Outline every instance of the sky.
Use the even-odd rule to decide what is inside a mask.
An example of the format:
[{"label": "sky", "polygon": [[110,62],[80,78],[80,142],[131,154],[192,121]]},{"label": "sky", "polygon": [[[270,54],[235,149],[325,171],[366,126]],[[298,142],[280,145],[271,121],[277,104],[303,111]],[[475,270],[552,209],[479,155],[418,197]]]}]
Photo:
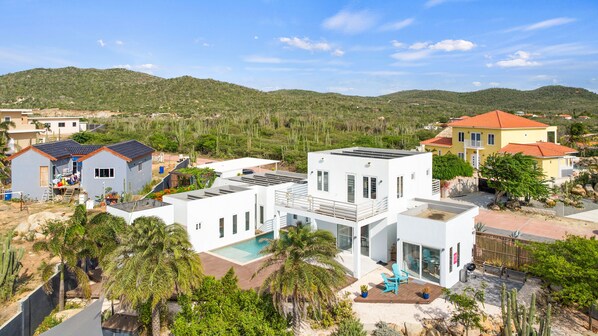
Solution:
[{"label": "sky", "polygon": [[495,87],[503,87],[527,90],[546,85],[561,85],[582,87],[598,93],[598,1],[594,0],[437,0],[347,1],[326,0],[314,1],[250,0],[227,1],[64,1],[0,0],[0,74],[41,67],[124,68],[169,78],[187,75],[229,82],[261,90],[298,89],[366,96],[376,96],[409,89],[437,89],[457,91],[472,91]]}]

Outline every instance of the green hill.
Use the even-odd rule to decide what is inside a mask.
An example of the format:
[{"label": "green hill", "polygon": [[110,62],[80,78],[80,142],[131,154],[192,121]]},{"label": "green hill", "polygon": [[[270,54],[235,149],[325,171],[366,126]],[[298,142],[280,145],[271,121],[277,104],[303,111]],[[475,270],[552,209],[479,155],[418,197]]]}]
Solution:
[{"label": "green hill", "polygon": [[108,110],[128,112],[175,112],[180,115],[189,115],[199,113],[211,114],[232,112],[239,113],[272,112],[299,115],[306,112],[363,114],[368,112],[381,113],[395,112],[412,114],[425,108],[408,106],[427,106],[426,114],[436,112],[449,115],[455,113],[474,114],[496,109],[519,110],[538,113],[560,113],[564,112],[597,113],[598,95],[583,89],[558,86],[549,86],[529,91],[497,88],[465,93],[435,90],[416,90],[404,91],[378,97],[347,96],[333,93],[320,93],[302,90],[284,90],[265,92],[241,86],[209,79],[199,79],[187,76],[167,79],[123,69],[83,69],[69,67],[56,69],[34,69],[0,76],[0,106],[7,108],[54,108],[92,110]]}]

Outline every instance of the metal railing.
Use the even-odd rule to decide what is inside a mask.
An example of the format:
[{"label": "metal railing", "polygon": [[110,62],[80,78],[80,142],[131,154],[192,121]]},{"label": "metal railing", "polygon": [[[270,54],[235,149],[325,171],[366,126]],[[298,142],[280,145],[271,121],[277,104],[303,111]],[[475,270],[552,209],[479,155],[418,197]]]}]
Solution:
[{"label": "metal railing", "polygon": [[433,179],[432,182],[432,195],[435,195],[440,193],[440,180],[436,179]]},{"label": "metal railing", "polygon": [[291,191],[275,191],[275,201],[276,205],[292,209],[302,210],[336,218],[354,221],[358,221],[369,218],[388,210],[388,201],[386,197],[380,200],[373,200],[359,204],[343,202],[311,196],[306,193],[299,193]]},{"label": "metal railing", "polygon": [[465,147],[470,148],[484,148],[484,145],[482,140],[477,140],[465,139]]}]

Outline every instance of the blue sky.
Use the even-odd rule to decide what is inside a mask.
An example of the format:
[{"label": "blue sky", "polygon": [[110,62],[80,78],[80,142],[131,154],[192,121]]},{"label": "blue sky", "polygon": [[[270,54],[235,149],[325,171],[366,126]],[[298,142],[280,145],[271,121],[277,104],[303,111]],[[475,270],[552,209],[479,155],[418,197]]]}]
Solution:
[{"label": "blue sky", "polygon": [[100,68],[122,67],[167,78],[187,75],[230,82],[262,90],[301,89],[357,95],[379,95],[407,89],[439,89],[459,91],[471,91],[494,87],[529,89],[552,84],[583,87],[598,93],[598,1],[548,1],[470,0],[318,1],[70,1],[0,1],[0,74],[40,67],[57,67],[70,66]]}]

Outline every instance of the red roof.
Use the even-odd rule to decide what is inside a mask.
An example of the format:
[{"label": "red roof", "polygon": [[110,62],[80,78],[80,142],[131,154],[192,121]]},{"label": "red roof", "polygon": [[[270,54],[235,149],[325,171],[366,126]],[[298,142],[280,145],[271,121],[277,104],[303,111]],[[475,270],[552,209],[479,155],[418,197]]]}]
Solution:
[{"label": "red roof", "polygon": [[451,147],[452,145],[452,138],[448,137],[436,137],[434,138],[425,140],[420,142],[420,144],[426,145],[430,145],[442,147]]},{"label": "red roof", "polygon": [[496,110],[465,119],[452,122],[448,125],[456,127],[467,127],[490,128],[496,129],[499,128],[543,128],[548,127],[548,125],[522,117],[511,114],[503,111]]},{"label": "red roof", "polygon": [[568,154],[577,153],[577,150],[561,145],[548,142],[535,142],[537,143],[525,144],[520,144],[510,143],[499,151],[499,153],[509,153],[513,154],[518,153],[535,157],[560,157],[564,156]]}]

